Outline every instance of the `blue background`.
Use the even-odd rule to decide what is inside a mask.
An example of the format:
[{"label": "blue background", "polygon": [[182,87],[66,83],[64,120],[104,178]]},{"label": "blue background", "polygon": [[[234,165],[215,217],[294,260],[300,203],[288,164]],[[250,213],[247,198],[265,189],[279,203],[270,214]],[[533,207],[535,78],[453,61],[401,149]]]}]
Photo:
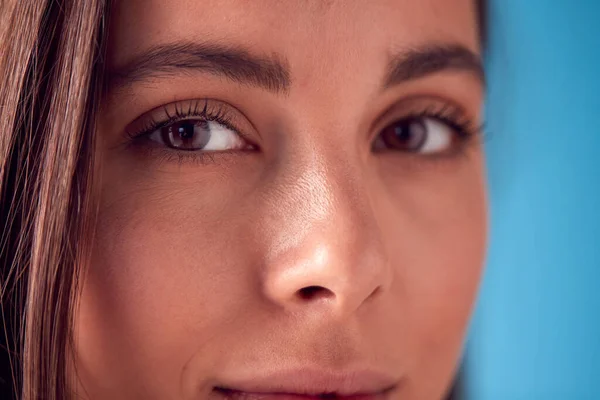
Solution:
[{"label": "blue background", "polygon": [[467,398],[475,400],[548,399],[600,399],[600,22],[600,0],[492,0],[489,6],[490,39],[488,55],[487,148],[491,203],[490,245],[486,270],[475,315],[472,321],[464,370]]}]

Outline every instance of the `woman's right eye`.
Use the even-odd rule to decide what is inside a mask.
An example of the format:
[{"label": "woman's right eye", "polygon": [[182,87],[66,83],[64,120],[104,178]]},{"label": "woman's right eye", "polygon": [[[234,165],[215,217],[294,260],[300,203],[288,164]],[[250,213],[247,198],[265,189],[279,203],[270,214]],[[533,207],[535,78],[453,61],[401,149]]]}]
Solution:
[{"label": "woman's right eye", "polygon": [[148,135],[149,139],[167,147],[177,150],[211,152],[238,150],[250,150],[254,147],[245,140],[235,131],[216,121],[197,119],[185,119],[178,121],[172,122],[153,131]]}]

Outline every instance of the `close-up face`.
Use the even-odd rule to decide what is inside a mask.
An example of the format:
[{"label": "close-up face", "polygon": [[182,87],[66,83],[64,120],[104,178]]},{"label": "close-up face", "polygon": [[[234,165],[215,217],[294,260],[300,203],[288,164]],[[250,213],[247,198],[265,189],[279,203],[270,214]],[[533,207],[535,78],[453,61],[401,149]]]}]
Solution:
[{"label": "close-up face", "polygon": [[480,129],[484,84],[476,6],[474,0],[123,0],[114,2],[109,18],[106,87],[98,118],[96,179],[99,207],[90,265],[86,265],[76,319],[75,351],[80,397],[93,399],[281,399],[285,395],[371,395],[372,399],[440,399],[454,378],[483,265],[486,240],[485,174]]}]

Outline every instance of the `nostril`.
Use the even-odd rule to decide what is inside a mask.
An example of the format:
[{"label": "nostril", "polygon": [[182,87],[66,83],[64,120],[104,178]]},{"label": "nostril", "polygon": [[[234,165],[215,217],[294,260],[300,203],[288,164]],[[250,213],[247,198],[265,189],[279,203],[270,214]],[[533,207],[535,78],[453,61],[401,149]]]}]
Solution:
[{"label": "nostril", "polygon": [[309,286],[299,290],[298,293],[299,297],[304,300],[313,300],[317,298],[329,298],[334,296],[334,293],[330,291],[330,290],[320,286]]}]

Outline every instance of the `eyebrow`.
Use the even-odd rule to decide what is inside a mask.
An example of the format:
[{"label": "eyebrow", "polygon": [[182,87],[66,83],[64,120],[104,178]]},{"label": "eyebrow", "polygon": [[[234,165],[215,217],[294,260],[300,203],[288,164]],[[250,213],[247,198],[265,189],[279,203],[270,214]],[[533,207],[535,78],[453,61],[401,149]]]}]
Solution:
[{"label": "eyebrow", "polygon": [[117,89],[154,78],[173,76],[186,71],[201,71],[244,84],[250,84],[277,93],[283,93],[288,92],[291,85],[290,70],[285,61],[274,56],[270,58],[253,55],[245,49],[206,43],[183,42],[156,46],[136,56],[124,66],[108,71],[108,89]]},{"label": "eyebrow", "polygon": [[401,52],[392,57],[388,67],[388,71],[384,86],[386,88],[400,84],[404,82],[420,78],[437,73],[448,71],[459,71],[471,73],[485,86],[485,74],[483,64],[480,57],[472,51],[461,45],[454,44],[452,45],[432,45]]},{"label": "eyebrow", "polygon": [[[123,66],[108,71],[107,90],[109,91],[152,79],[173,76],[184,72],[202,71],[216,76],[224,77],[232,81],[258,87],[277,94],[289,92],[292,82],[289,65],[285,59],[274,55],[270,57],[253,55],[246,49],[209,43],[181,42],[156,46],[139,54]],[[391,57],[383,87],[388,88],[411,80],[446,71],[464,71],[472,73],[485,85],[484,69],[480,57],[462,45],[431,45],[400,52]]]}]

